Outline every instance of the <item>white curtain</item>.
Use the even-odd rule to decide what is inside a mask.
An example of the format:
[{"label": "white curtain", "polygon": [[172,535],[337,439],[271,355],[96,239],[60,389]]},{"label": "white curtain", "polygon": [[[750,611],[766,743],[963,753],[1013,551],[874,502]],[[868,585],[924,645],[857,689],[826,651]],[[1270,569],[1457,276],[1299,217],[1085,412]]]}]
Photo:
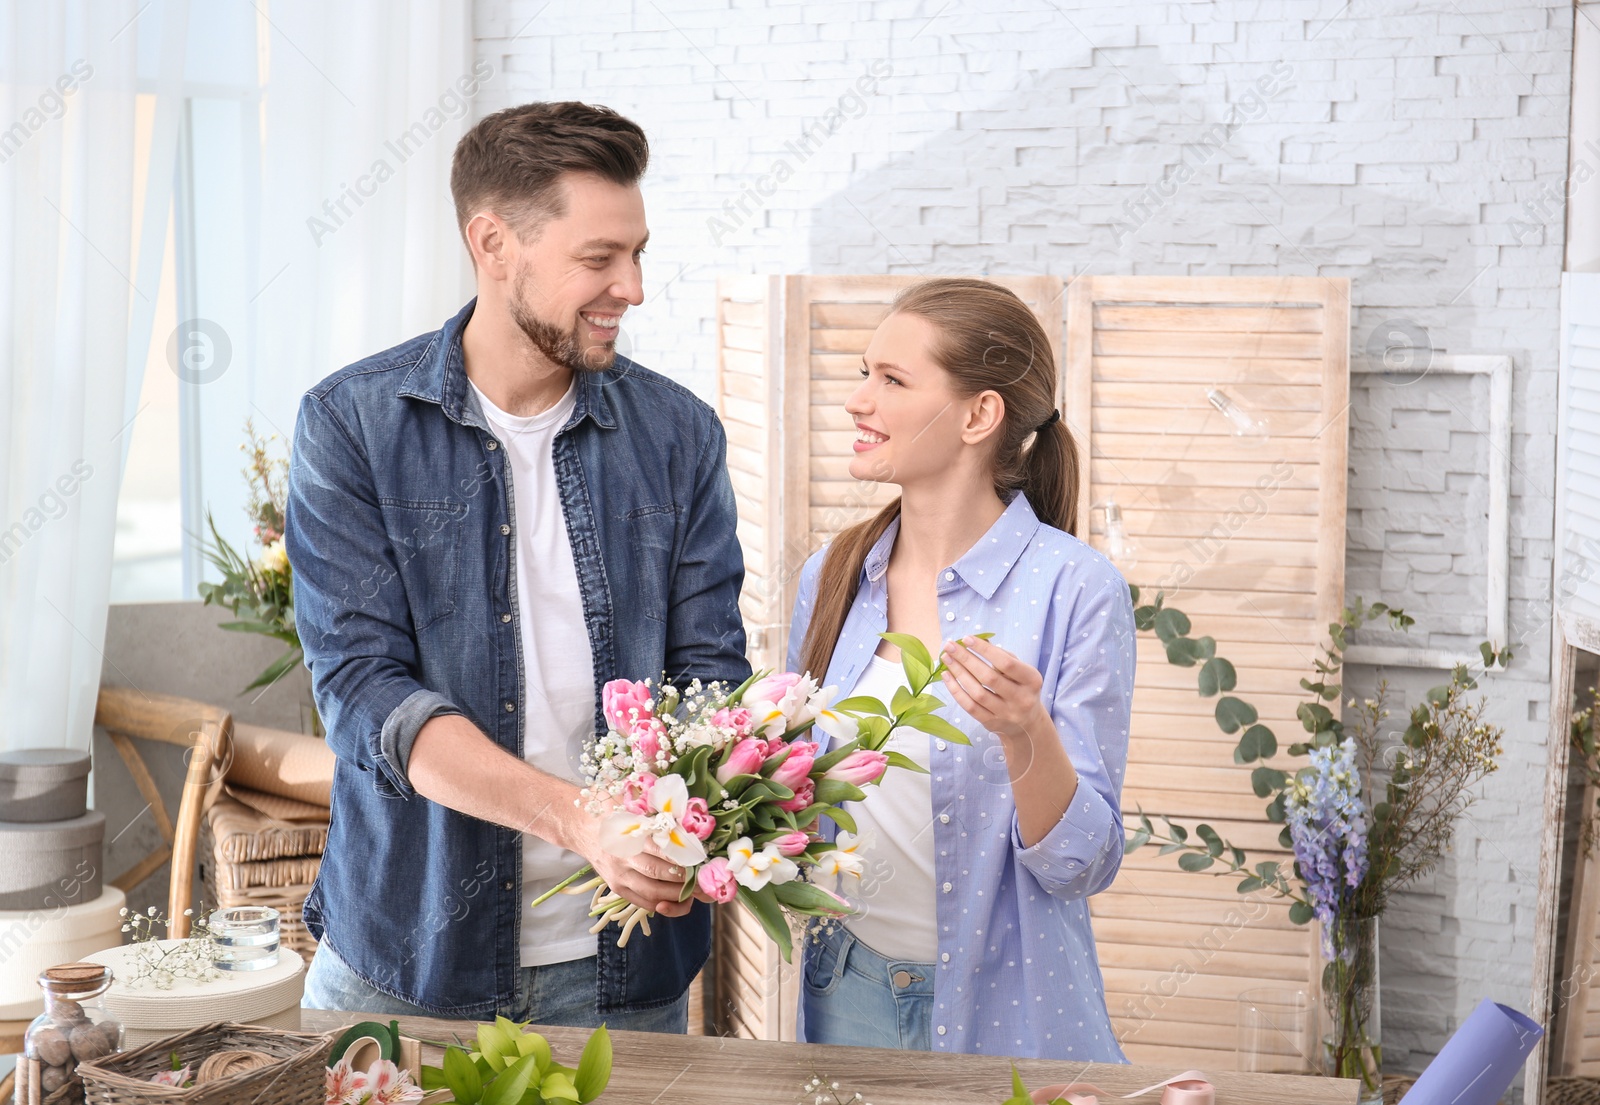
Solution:
[{"label": "white curtain", "polygon": [[341,365],[438,325],[462,303],[471,286],[447,191],[450,155],[485,89],[500,75],[473,63],[468,0],[351,0],[330,6],[305,0],[193,7],[185,0],[48,0],[43,4],[0,4],[0,716],[6,723],[0,746],[59,744],[88,748],[102,666],[116,507],[123,457],[149,347],[169,208],[176,218],[181,408],[185,530],[198,536],[208,506],[228,539],[248,544],[239,447],[245,417],[287,438],[304,389]]},{"label": "white curtain", "polygon": [[[0,746],[59,745],[88,748],[102,661],[116,505],[128,418],[147,347],[172,173],[170,159],[177,118],[187,0],[142,6],[137,0],[86,0],[76,3],[0,5],[0,130],[0,715],[6,722]],[[164,145],[168,162],[156,172],[144,151],[158,157]]]},{"label": "white curtain", "polygon": [[238,449],[247,416],[259,431],[290,440],[299,399],[309,386],[342,366],[440,325],[470,297],[470,266],[456,230],[448,183],[453,148],[499,74],[473,61],[468,0],[365,0],[329,5],[318,0],[276,0],[256,22],[259,105],[195,105],[193,141],[197,200],[206,181],[215,201],[196,215],[196,315],[219,326],[230,338],[236,363],[196,392],[192,423],[198,439],[200,500],[190,503],[190,517],[209,507],[226,539],[248,541]]}]

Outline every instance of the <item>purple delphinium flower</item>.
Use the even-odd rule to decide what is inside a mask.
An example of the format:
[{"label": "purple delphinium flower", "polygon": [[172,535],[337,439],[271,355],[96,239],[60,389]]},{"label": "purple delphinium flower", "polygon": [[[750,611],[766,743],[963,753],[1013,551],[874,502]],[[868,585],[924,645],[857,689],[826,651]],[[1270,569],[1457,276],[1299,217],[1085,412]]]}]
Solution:
[{"label": "purple delphinium flower", "polygon": [[[1307,898],[1322,926],[1322,944],[1325,958],[1334,958],[1332,936],[1336,918],[1347,912],[1368,867],[1366,811],[1361,796],[1361,783],[1354,759],[1354,741],[1347,742],[1310,751],[1310,766],[1300,772],[1285,794],[1285,813],[1299,870],[1305,885]],[[1348,959],[1351,949],[1339,949],[1340,955]]]}]

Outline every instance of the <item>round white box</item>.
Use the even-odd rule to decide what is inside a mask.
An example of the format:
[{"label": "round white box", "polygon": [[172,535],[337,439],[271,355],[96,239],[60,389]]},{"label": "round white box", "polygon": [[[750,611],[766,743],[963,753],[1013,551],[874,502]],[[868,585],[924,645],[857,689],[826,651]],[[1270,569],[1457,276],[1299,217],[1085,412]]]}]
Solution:
[{"label": "round white box", "polygon": [[[82,958],[111,967],[115,981],[102,999],[109,1015],[122,1023],[125,1029],[165,1036],[213,1022],[256,1023],[299,1007],[304,985],[304,960],[290,949],[281,949],[276,966],[239,975],[225,972],[219,978],[201,983],[179,977],[165,990],[150,985],[130,986],[133,958],[151,945],[134,944],[107,949]],[[166,940],[151,942],[161,948],[172,948],[176,941]]]},{"label": "round white box", "polygon": [[82,960],[94,953],[120,945],[122,939],[120,910],[125,906],[125,895],[120,889],[107,885],[96,899],[82,904],[27,910],[0,911],[0,1020],[29,1020],[43,1012],[43,1002],[36,978],[48,967]]}]

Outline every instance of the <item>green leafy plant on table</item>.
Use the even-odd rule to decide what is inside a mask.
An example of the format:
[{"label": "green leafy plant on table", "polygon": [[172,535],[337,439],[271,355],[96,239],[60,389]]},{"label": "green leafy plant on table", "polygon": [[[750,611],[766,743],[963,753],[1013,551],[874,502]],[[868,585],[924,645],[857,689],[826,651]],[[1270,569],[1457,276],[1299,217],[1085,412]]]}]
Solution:
[{"label": "green leafy plant on table", "polygon": [[548,1102],[591,1102],[600,1096],[610,1081],[613,1061],[612,1044],[604,1024],[590,1035],[576,1067],[556,1063],[547,1038],[529,1029],[530,1022],[516,1022],[497,1016],[494,1023],[478,1025],[476,1050],[452,1045],[445,1047],[442,1066],[421,1066],[422,1089],[426,1092],[448,1089],[455,1105],[541,1105]]}]

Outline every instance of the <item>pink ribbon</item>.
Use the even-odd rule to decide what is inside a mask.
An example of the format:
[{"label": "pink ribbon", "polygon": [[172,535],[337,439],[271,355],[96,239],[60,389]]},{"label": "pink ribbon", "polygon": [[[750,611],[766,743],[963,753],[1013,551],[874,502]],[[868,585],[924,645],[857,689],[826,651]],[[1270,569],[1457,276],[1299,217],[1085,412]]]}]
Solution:
[{"label": "pink ribbon", "polygon": [[1215,1105],[1215,1088],[1206,1080],[1202,1072],[1190,1069],[1164,1081],[1118,1097],[1087,1082],[1048,1087],[1045,1091],[1051,1095],[1047,1100],[1063,1097],[1072,1105],[1098,1105],[1100,1096],[1113,1097],[1122,1100],[1143,1096],[1157,1089],[1163,1090],[1159,1105]]}]

